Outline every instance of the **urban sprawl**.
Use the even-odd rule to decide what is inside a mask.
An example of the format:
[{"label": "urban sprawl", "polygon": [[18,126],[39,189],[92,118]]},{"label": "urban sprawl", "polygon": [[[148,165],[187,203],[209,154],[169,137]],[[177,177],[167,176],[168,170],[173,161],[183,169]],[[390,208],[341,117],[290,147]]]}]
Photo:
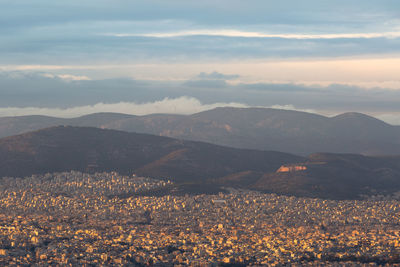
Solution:
[{"label": "urban sprawl", "polygon": [[75,266],[93,265],[152,266],[224,266],[235,265],[272,266],[335,265],[357,266],[362,264],[367,266],[384,265],[392,266],[400,263],[400,202],[395,197],[340,201],[282,196],[251,191],[229,189],[225,192],[214,195],[174,195],[152,196],[148,193],[173,185],[172,182],[134,176],[122,176],[115,173],[86,174],[74,171],[21,178],[4,177],[0,181],[0,265],[52,265]]}]

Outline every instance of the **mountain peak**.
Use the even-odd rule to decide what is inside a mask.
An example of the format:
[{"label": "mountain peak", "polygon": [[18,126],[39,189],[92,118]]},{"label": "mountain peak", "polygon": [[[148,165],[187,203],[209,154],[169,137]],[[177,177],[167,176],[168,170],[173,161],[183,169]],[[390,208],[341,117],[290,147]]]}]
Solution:
[{"label": "mountain peak", "polygon": [[370,121],[368,122],[373,122],[387,125],[390,125],[376,118],[362,113],[356,112],[346,112],[333,117],[332,118],[332,119],[337,120],[355,120],[365,122]]}]

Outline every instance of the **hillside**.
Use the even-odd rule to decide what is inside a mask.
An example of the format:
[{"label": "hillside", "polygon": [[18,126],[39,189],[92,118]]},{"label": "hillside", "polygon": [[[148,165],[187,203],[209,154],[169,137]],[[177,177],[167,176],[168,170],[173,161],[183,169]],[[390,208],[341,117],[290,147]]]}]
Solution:
[{"label": "hillside", "polygon": [[[369,157],[351,154],[336,154],[321,153],[310,155],[306,162],[285,166],[289,168],[281,168],[281,172],[263,174],[254,184],[250,185],[251,188],[264,191],[285,194],[293,194],[299,196],[326,198],[335,199],[345,199],[363,195],[365,196],[372,195],[381,194],[385,195],[400,191],[400,156],[376,157]],[[296,165],[299,170],[293,170]]]},{"label": "hillside", "polygon": [[390,194],[400,191],[400,156],[371,157],[352,154],[339,154],[323,153],[313,154],[306,158],[279,152],[229,148],[206,143],[180,140],[165,137],[86,127],[68,127],[60,126],[0,139],[0,176],[28,176],[34,174],[75,170],[86,172],[116,171],[122,174],[135,174],[156,178],[169,179],[180,185],[194,185],[179,188],[190,194],[190,188],[205,188],[214,191],[222,187],[230,187],[250,189],[289,195],[337,199],[352,199],[371,194]]},{"label": "hillside", "polygon": [[123,174],[135,173],[158,178],[169,178],[175,181],[184,182],[203,182],[208,179],[217,178],[228,174],[246,170],[255,170],[263,172],[272,172],[282,164],[302,160],[303,158],[285,153],[238,149],[225,147],[199,142],[183,141],[170,138],[144,134],[128,133],[119,131],[85,127],[71,127],[58,126],[11,137],[0,139],[0,176],[23,176],[41,173],[73,170],[84,171],[117,171]]},{"label": "hillside", "polygon": [[369,116],[358,113],[345,113],[331,118],[309,113],[294,111],[259,108],[217,108],[215,109],[187,116],[181,115],[158,114],[143,116],[135,116],[122,114],[104,113],[94,114],[72,119],[62,119],[38,116],[0,118],[0,137],[9,136],[47,127],[61,125],[86,126],[113,129],[131,132],[145,133],[182,139],[206,142],[230,147],[281,151],[305,156],[317,152],[344,153],[352,153],[368,155],[395,155],[400,154],[400,126],[393,126]]}]

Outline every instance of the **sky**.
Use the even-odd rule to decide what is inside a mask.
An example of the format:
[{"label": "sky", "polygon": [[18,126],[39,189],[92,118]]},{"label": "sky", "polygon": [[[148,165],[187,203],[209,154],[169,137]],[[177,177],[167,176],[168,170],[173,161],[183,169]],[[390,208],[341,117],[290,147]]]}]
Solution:
[{"label": "sky", "polygon": [[357,111],[372,115],[400,126],[400,0],[284,0],[280,1],[260,0],[206,0],[200,1],[178,0],[88,0],[82,1],[18,0],[0,0],[0,116],[38,114],[68,117],[103,111],[136,114],[161,113],[176,113],[189,114],[218,106],[267,107],[299,110],[328,115]]}]

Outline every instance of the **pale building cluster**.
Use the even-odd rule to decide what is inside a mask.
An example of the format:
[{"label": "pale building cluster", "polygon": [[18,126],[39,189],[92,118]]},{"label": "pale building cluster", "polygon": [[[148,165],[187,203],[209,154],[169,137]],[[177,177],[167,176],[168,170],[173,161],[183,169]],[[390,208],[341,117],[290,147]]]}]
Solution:
[{"label": "pale building cluster", "polygon": [[77,172],[71,172],[28,177],[23,179],[3,178],[0,184],[0,265],[26,264],[53,265],[61,264],[79,266],[91,264],[100,265],[190,265],[211,266],[227,264],[260,265],[280,265],[285,264],[298,265],[341,264],[358,265],[362,263],[370,265],[382,264],[391,265],[400,263],[400,202],[395,199],[376,200],[340,201],[290,197],[249,191],[229,190],[218,195],[148,196],[148,192],[172,186],[172,182],[133,176],[121,176],[115,173],[84,174]]}]

